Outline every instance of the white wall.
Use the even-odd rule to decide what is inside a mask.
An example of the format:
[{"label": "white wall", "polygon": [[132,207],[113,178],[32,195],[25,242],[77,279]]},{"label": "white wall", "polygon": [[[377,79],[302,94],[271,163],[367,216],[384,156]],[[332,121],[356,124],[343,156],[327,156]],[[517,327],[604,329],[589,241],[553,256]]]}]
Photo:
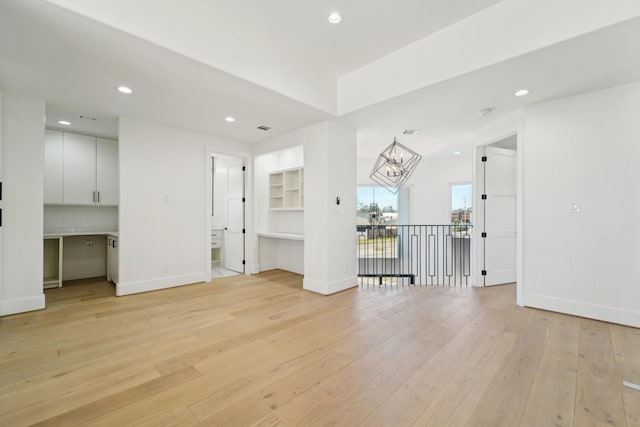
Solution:
[{"label": "white wall", "polygon": [[411,219],[413,224],[450,224],[451,201],[450,196],[450,184],[471,183],[472,179],[472,161],[470,156],[454,157],[433,159],[423,158],[417,167],[408,183],[412,187],[411,196]]},{"label": "white wall", "polygon": [[64,237],[63,260],[63,281],[107,276],[107,236],[102,235],[72,236]]},{"label": "white wall", "polygon": [[[356,188],[357,184],[356,161],[356,132],[340,127],[335,121],[319,123],[313,130],[313,136],[306,140],[304,146],[305,180],[305,267],[304,288],[323,294],[331,294],[357,285],[356,274],[356,248],[354,242],[356,219]],[[336,197],[340,197],[341,201],[340,205],[336,205]]]},{"label": "white wall", "polygon": [[67,232],[102,231],[109,232],[118,230],[118,208],[114,206],[75,206],[53,205],[44,205],[44,233]]},{"label": "white wall", "polygon": [[45,308],[43,289],[43,191],[44,133],[44,104],[42,100],[19,96],[6,93],[2,95],[2,131],[1,142],[2,148],[1,167],[3,187],[2,218],[0,282],[0,315],[4,315]]},{"label": "white wall", "polygon": [[[640,215],[640,152],[638,118],[640,107],[640,82],[535,105],[526,109],[524,125],[524,299],[525,305],[640,327],[640,287],[637,280],[640,275],[640,233],[635,221]],[[572,204],[579,204],[581,213],[571,214]]]},{"label": "white wall", "polygon": [[120,245],[120,281],[117,287],[118,295],[182,285],[205,280],[210,242],[210,212],[206,205],[210,202],[210,184],[210,176],[208,164],[209,147],[217,142],[215,138],[205,135],[143,122],[129,118],[121,118],[119,131],[120,191],[119,221]]}]

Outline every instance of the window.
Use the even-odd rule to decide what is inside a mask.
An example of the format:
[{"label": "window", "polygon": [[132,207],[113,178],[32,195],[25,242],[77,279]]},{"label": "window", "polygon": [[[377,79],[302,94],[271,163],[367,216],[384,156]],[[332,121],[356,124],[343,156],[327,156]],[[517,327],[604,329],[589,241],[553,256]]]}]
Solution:
[{"label": "window", "polygon": [[463,184],[451,184],[451,224],[472,224],[472,185],[468,183]]},{"label": "window", "polygon": [[360,226],[364,225],[397,224],[398,206],[398,199],[397,194],[393,194],[383,187],[367,186],[359,186],[357,190],[357,225]]}]

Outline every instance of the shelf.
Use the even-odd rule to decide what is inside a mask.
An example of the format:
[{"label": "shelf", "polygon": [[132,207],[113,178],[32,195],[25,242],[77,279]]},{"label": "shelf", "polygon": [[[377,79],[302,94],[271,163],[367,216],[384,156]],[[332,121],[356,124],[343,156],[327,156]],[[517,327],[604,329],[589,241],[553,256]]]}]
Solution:
[{"label": "shelf", "polygon": [[304,168],[293,168],[291,169],[271,172],[269,176],[269,193],[270,201],[269,206],[270,210],[302,210],[304,206],[304,198],[301,197],[304,192],[303,186]]}]

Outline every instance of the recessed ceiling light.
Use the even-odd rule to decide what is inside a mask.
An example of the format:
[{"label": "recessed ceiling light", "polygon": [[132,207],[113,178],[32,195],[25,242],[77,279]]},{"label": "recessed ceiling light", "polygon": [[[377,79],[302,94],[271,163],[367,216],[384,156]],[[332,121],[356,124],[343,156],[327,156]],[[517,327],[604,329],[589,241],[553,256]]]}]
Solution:
[{"label": "recessed ceiling light", "polygon": [[58,123],[62,125],[68,126],[72,124],[68,121],[64,120],[59,120]]},{"label": "recessed ceiling light", "polygon": [[453,154],[457,156],[461,155],[462,153],[459,151],[455,151]]},{"label": "recessed ceiling light", "polygon": [[226,116],[224,120],[227,122],[235,122],[235,118],[230,116]]},{"label": "recessed ceiling light", "polygon": [[341,22],[342,18],[340,14],[336,12],[332,12],[328,17],[328,21],[333,24],[337,24]]},{"label": "recessed ceiling light", "polygon": [[514,95],[519,97],[522,96],[526,95],[530,92],[529,91],[528,89],[521,89],[514,93]]},{"label": "recessed ceiling light", "polygon": [[120,92],[126,94],[132,94],[133,92],[134,91],[130,88],[126,86],[118,86],[117,89]]}]

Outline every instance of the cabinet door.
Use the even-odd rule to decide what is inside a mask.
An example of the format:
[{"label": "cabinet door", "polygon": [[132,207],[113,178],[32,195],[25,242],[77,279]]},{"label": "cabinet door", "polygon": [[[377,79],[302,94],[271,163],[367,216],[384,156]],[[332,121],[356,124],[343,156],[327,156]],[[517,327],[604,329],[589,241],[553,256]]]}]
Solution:
[{"label": "cabinet door", "polygon": [[94,204],[96,185],[96,138],[88,136],[64,132],[64,204]]},{"label": "cabinet door", "polygon": [[64,151],[63,138],[63,132],[52,130],[46,130],[45,136],[44,155],[44,204],[59,204],[63,203],[63,155]]},{"label": "cabinet door", "polygon": [[108,236],[108,246],[107,250],[108,264],[108,280],[112,281],[112,282],[117,284],[119,280],[119,268],[118,245],[118,238],[114,236]]},{"label": "cabinet door", "polygon": [[117,141],[108,139],[97,138],[96,183],[96,189],[99,194],[99,198],[98,203],[106,205],[116,205],[119,203],[118,162],[118,145]]}]

